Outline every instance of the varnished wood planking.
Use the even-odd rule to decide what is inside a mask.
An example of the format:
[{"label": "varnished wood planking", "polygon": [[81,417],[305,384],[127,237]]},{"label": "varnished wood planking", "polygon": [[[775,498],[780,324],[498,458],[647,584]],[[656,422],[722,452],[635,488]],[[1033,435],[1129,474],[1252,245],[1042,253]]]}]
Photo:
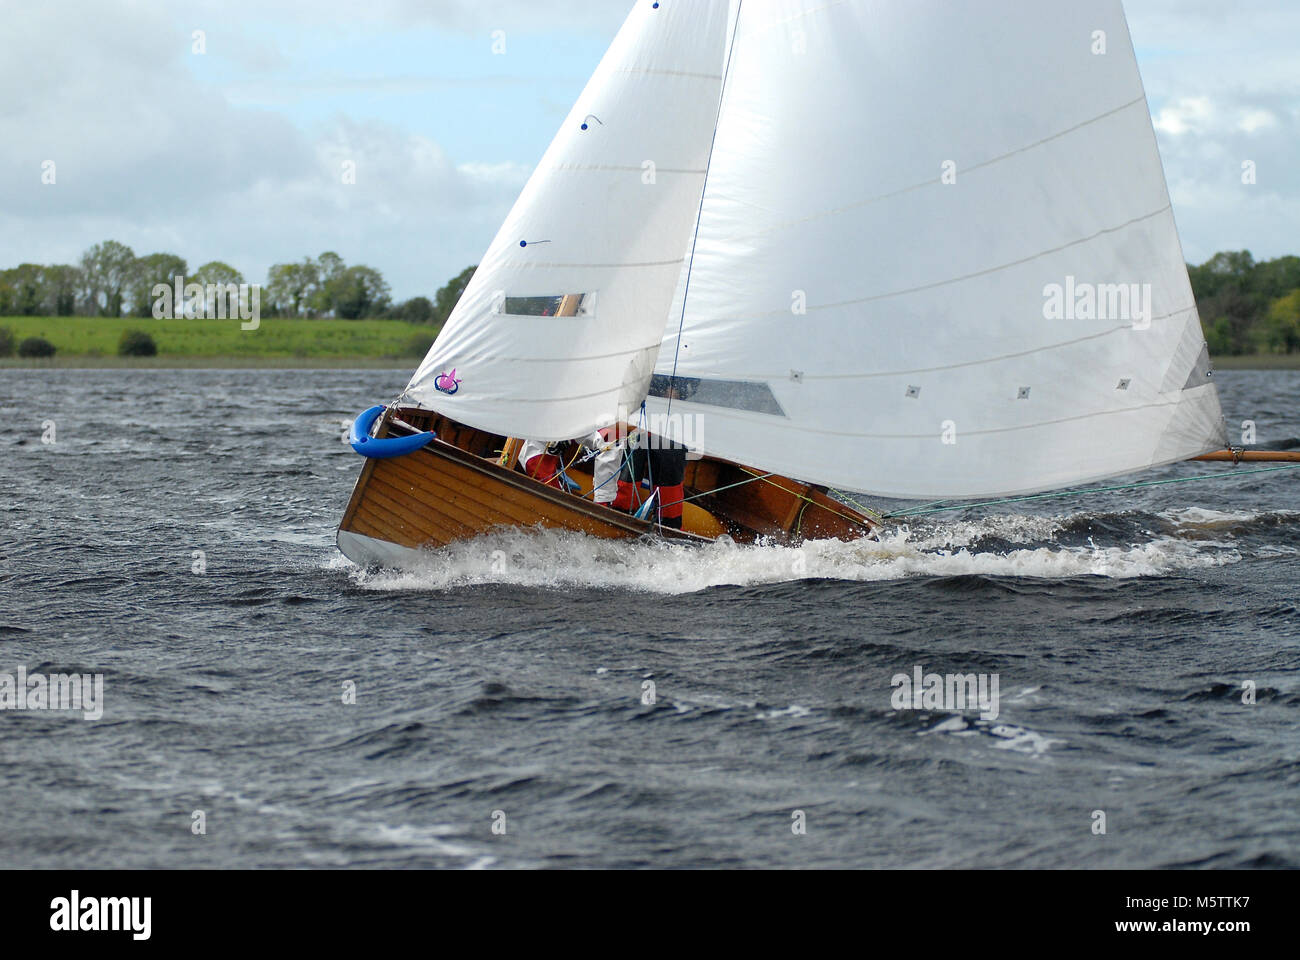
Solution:
[{"label": "varnished wood planking", "polygon": [[[431,482],[441,484],[440,490],[431,486],[412,487],[408,485],[403,489],[389,483],[387,477],[378,471],[372,478],[365,494],[378,510],[367,511],[372,522],[382,522],[385,517],[400,528],[408,527],[418,531],[419,536],[409,536],[398,542],[404,546],[442,545],[456,540],[481,534],[496,527],[521,525],[526,518],[523,514],[500,510],[475,498],[463,496],[443,498],[443,508],[431,507],[424,500],[436,498],[438,493],[446,491],[448,477],[444,475],[435,476]],[[457,519],[452,519],[447,512],[454,512]],[[420,515],[425,518],[422,523],[415,517]]]},{"label": "varnished wood planking", "polygon": [[[340,528],[407,547],[439,546],[487,532],[495,528],[539,526],[580,531],[600,538],[628,538],[650,533],[650,524],[568,496],[459,450],[437,444],[398,459],[367,461]],[[687,538],[675,530],[659,531],[670,538]]]},{"label": "varnished wood planking", "polygon": [[463,511],[474,517],[480,529],[495,526],[534,526],[538,524],[568,528],[573,528],[574,523],[582,524],[579,529],[587,529],[584,519],[595,520],[537,497],[525,497],[527,493],[502,484],[500,489],[477,483],[471,471],[458,471],[455,464],[451,464],[437,477],[448,510]]},{"label": "varnished wood planking", "polygon": [[475,535],[475,529],[459,523],[450,523],[440,514],[430,510],[422,503],[405,498],[401,493],[386,486],[377,478],[373,478],[367,492],[368,508],[366,516],[372,523],[388,521],[407,533],[400,545],[409,546],[418,546],[428,542],[448,542],[458,538]]},{"label": "varnished wood planking", "polygon": [[457,515],[449,511],[449,503],[439,500],[435,494],[423,488],[410,489],[398,491],[390,487],[382,478],[372,477],[371,484],[381,484],[378,488],[381,492],[390,491],[390,499],[410,498],[417,501],[420,512],[428,518],[430,524],[436,528],[447,531],[452,535],[462,537],[473,536],[480,524],[468,525],[463,518],[464,514]]},{"label": "varnished wood planking", "polygon": [[419,490],[441,501],[441,512],[469,518],[465,522],[478,526],[481,522],[527,524],[535,521],[535,515],[513,500],[494,495],[494,491],[479,485],[468,484],[448,471],[425,475],[420,481],[404,470],[394,469],[392,473],[395,481],[405,485],[412,495]]},{"label": "varnished wood planking", "polygon": [[[434,547],[486,533],[496,528],[545,527],[578,531],[601,538],[630,538],[653,532],[670,539],[696,539],[688,534],[651,524],[542,485],[515,471],[501,469],[492,458],[467,452],[462,446],[490,453],[503,440],[436,417],[399,410],[412,426],[438,428],[440,435],[456,439],[456,447],[440,441],[399,459],[366,461],[340,528],[407,547]],[[735,537],[746,542],[758,536],[785,538],[839,537],[850,540],[870,532],[870,520],[829,498],[822,489],[782,477],[761,478],[734,463],[707,458],[687,463],[687,492],[705,490],[751,481],[696,501],[725,521]],[[378,435],[390,434],[386,420]]]}]

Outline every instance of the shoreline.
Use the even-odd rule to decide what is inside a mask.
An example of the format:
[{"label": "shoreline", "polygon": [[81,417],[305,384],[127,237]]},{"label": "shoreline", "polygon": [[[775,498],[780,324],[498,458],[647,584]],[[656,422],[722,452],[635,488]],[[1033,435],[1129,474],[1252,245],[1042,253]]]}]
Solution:
[{"label": "shoreline", "polygon": [[129,357],[85,355],[69,355],[43,359],[15,358],[0,358],[0,370],[85,369],[147,369],[170,370],[207,369],[267,369],[284,370],[307,369],[386,369],[415,370],[423,357],[378,357],[186,356]]},{"label": "shoreline", "polygon": [[1212,358],[1213,368],[1217,370],[1300,370],[1300,354],[1255,354]]},{"label": "shoreline", "polygon": [[[21,369],[258,369],[388,369],[415,370],[424,355],[394,356],[283,356],[251,355],[246,356],[162,355],[151,357],[125,357],[113,355],[71,354],[50,358],[32,358],[0,357],[0,370]],[[1213,362],[1215,370],[1300,370],[1300,354],[1284,355],[1249,355],[1216,358]]]},{"label": "shoreline", "polygon": [[[324,318],[263,318],[256,330],[242,330],[240,322],[228,319],[161,319],[130,317],[33,317],[0,317],[0,329],[8,329],[15,345],[8,356],[0,357],[0,369],[336,369],[415,368],[428,351],[440,328],[436,325],[421,325],[393,319],[347,320]],[[121,339],[129,330],[145,333],[154,341],[157,353],[152,356],[123,356],[118,353]],[[52,358],[17,357],[17,345],[30,336],[44,338],[57,349]]]}]

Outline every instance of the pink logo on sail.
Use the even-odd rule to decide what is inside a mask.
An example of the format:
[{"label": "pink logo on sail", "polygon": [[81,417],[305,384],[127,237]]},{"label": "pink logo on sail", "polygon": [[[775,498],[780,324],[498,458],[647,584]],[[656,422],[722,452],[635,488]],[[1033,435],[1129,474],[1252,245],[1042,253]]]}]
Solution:
[{"label": "pink logo on sail", "polygon": [[434,383],[435,389],[453,396],[458,390],[462,380],[456,379],[456,369],[453,368],[450,374],[445,372],[436,377]]}]

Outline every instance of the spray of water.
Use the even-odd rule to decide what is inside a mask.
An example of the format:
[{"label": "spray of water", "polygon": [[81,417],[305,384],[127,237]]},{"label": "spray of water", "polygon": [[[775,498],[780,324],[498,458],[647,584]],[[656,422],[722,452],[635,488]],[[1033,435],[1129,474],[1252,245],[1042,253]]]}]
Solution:
[{"label": "spray of water", "polygon": [[[1017,515],[886,529],[878,541],[809,541],[798,546],[717,544],[687,545],[657,541],[609,541],[567,532],[536,530],[505,530],[424,554],[418,563],[405,570],[364,571],[340,559],[333,561],[365,588],[377,590],[441,590],[477,584],[505,584],[550,588],[604,588],[668,594],[689,593],[720,585],[757,585],[807,579],[882,581],[929,576],[980,575],[1054,579],[1087,576],[1122,578],[1162,576],[1238,562],[1242,557],[1224,525],[1249,522],[1251,515],[1208,515],[1203,510],[1161,515],[1167,527],[1161,532],[1135,531],[1135,543],[1059,545],[1053,538],[1075,518]],[[998,541],[998,549],[981,548],[980,542],[991,537]]]}]

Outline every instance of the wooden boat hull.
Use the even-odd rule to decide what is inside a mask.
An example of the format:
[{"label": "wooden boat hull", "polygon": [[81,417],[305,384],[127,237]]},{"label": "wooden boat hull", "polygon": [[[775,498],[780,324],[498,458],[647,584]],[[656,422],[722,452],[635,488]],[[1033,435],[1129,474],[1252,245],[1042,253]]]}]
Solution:
[{"label": "wooden boat hull", "polygon": [[376,552],[399,557],[406,555],[357,540],[358,536],[414,551],[439,547],[502,528],[540,528],[572,530],[601,538],[634,538],[658,533],[670,539],[695,540],[695,536],[664,528],[543,485],[518,472],[511,471],[439,440],[400,459],[367,461],[340,527],[339,548],[351,558],[358,551],[369,561]]},{"label": "wooden boat hull", "polygon": [[[340,525],[337,542],[341,552],[358,564],[405,566],[418,559],[419,553],[502,529],[536,528],[569,530],[604,539],[629,539],[651,536],[682,542],[704,542],[712,538],[661,526],[540,483],[517,470],[504,468],[490,454],[505,441],[422,411],[401,410],[399,422],[409,431],[435,429],[440,437],[417,451],[391,459],[367,459]],[[723,530],[741,543],[766,537],[784,541],[816,537],[854,538],[872,534],[874,522],[828,497],[824,491],[784,478],[762,476],[724,461],[707,459],[687,464],[687,491],[717,491],[737,475],[752,481],[730,489],[697,496],[709,519],[696,527],[713,535]],[[386,418],[378,435],[396,428]]]}]

